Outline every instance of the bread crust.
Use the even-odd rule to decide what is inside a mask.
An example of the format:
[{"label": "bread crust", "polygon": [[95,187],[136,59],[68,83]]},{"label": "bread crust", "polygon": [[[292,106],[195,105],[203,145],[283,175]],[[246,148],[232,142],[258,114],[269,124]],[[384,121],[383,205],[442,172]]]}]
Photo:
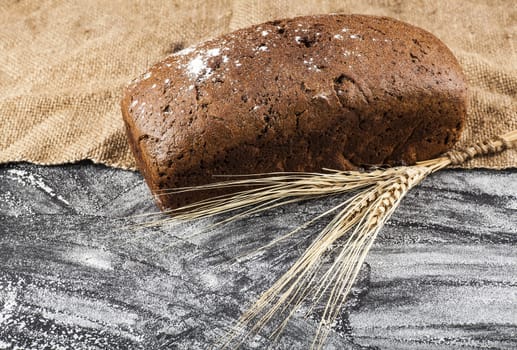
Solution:
[{"label": "bread crust", "polygon": [[[357,166],[410,164],[433,157],[449,149],[458,139],[466,117],[467,93],[465,78],[455,57],[441,41],[423,29],[386,17],[336,14],[300,17],[269,22],[236,31],[175,53],[153,67],[125,90],[121,106],[130,144],[139,168],[153,193],[169,188],[198,185],[219,180],[212,175],[262,173],[284,171],[318,171],[323,168],[352,169]],[[200,192],[156,197],[161,209],[175,208],[217,193]]]}]

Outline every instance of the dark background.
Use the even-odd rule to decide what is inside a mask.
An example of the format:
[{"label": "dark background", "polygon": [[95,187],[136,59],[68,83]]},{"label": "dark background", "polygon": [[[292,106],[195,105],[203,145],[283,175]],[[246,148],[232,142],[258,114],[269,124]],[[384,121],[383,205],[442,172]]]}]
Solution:
[{"label": "dark background", "polygon": [[[339,198],[307,202],[276,209],[194,236],[216,219],[134,230],[123,227],[143,220],[132,215],[157,211],[140,174],[83,162],[78,164],[48,167],[25,164],[0,165],[0,349],[22,348],[27,349],[155,349],[205,349],[217,341],[247,307],[287,269],[324,224],[315,225],[292,239],[252,259],[237,262],[234,258],[296,227],[335,203]],[[517,349],[517,174],[515,170],[446,170],[432,176],[410,192],[381,233],[367,259],[351,298],[327,344],[326,349],[359,349],[364,347],[386,349]],[[310,343],[318,321],[295,315],[279,343],[273,345],[261,336],[246,343],[244,348],[306,348]]]}]

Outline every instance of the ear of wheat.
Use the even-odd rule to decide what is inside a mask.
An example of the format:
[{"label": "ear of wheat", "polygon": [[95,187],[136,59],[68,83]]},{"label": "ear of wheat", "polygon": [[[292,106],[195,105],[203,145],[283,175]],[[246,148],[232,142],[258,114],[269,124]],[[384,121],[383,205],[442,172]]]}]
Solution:
[{"label": "ear of wheat", "polygon": [[[319,234],[292,267],[282,276],[241,316],[236,325],[218,345],[223,348],[237,347],[249,337],[258,333],[268,324],[276,321],[276,327],[271,336],[278,337],[293,314],[303,306],[309,316],[317,305],[323,303],[323,312],[311,348],[318,349],[322,347],[350,291],[362,265],[378,233],[411,188],[423,181],[428,175],[448,166],[460,164],[474,157],[498,153],[515,145],[517,130],[491,140],[474,144],[470,147],[456,151],[450,151],[441,157],[421,162],[414,165],[373,170],[368,172],[350,171],[341,171],[326,169],[324,173],[283,173],[238,177],[234,180],[187,188],[168,190],[167,194],[191,191],[244,186],[255,186],[251,189],[209,199],[167,212],[171,217],[164,220],[153,221],[144,225],[154,225],[181,220],[192,220],[242,209],[242,211],[218,223],[221,224],[254,213],[292,202],[342,193],[354,193],[351,197],[315,218],[311,222],[331,213],[337,212],[334,218]],[[260,248],[265,249],[298,231],[301,227]],[[323,263],[331,250],[335,253],[330,265]]]}]

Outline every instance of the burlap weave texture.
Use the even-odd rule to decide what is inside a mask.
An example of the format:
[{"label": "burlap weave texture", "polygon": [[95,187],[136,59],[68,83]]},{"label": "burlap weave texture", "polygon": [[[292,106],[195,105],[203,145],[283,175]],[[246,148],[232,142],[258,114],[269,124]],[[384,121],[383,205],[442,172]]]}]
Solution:
[{"label": "burlap weave texture", "polygon": [[[25,1],[5,0],[0,3],[0,92],[0,162],[27,161],[44,164],[56,164],[88,159],[116,167],[134,168],[134,161],[127,144],[119,104],[123,86],[151,65],[181,47],[243,27],[268,20],[299,15],[335,12],[387,15],[427,29],[447,44],[458,58],[467,76],[470,89],[468,121],[458,147],[517,128],[517,55],[515,45],[517,26],[517,9],[511,0],[491,1],[474,0],[464,1],[409,1],[393,0],[339,1],[335,0],[298,2],[292,1],[169,1],[83,0]],[[495,157],[477,159],[464,165],[468,167],[504,168],[517,166],[517,152],[513,150]]]}]

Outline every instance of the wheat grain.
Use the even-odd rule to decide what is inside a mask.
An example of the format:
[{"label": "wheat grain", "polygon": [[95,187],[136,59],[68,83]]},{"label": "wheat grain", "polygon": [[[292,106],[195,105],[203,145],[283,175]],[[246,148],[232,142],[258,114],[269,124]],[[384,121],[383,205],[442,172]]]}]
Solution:
[{"label": "wheat grain", "polygon": [[[181,188],[162,191],[157,195],[169,195],[183,192],[226,188],[253,187],[251,189],[207,199],[178,209],[166,211],[174,217],[142,224],[147,226],[208,217],[237,210],[241,211],[211,226],[215,226],[275,207],[303,200],[344,193],[354,193],[351,197],[287,234],[276,239],[255,251],[263,250],[296,233],[306,226],[333,212],[339,211],[328,225],[319,233],[302,255],[243,315],[218,345],[223,348],[240,345],[250,336],[260,332],[264,326],[280,316],[284,316],[270,336],[277,339],[293,314],[305,304],[308,308],[305,315],[311,314],[323,299],[328,297],[311,347],[318,350],[322,347],[349,293],[365,259],[380,230],[393,213],[409,190],[425,179],[428,175],[453,164],[460,164],[476,156],[497,153],[514,146],[517,139],[517,130],[492,140],[481,142],[462,150],[451,151],[441,157],[420,162],[415,165],[374,170],[367,172],[324,169],[325,173],[278,173],[237,176],[232,180],[199,186]],[[342,247],[328,268],[324,263],[330,252],[337,250],[336,245]]]}]

